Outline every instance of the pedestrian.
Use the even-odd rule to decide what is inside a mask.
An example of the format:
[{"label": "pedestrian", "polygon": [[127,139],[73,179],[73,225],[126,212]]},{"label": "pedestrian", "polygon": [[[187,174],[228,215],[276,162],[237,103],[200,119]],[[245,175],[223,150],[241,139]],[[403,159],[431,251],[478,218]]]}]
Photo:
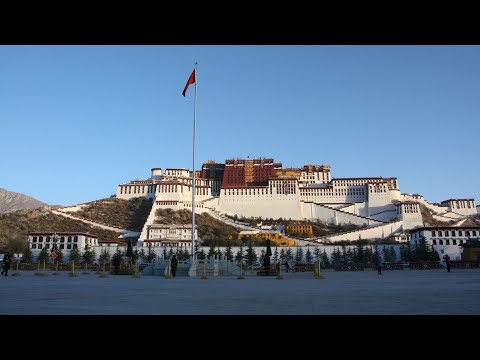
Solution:
[{"label": "pedestrian", "polygon": [[443,257],[444,260],[446,264],[447,270],[447,272],[450,272],[450,268],[451,264],[450,262],[450,258],[448,254],[445,254]]},{"label": "pedestrian", "polygon": [[5,253],[3,260],[3,266],[1,274],[5,276],[8,276],[8,271],[10,268],[11,261],[9,253],[7,253],[9,252]]},{"label": "pedestrian", "polygon": [[175,254],[174,254],[171,259],[171,273],[172,277],[175,277],[176,275],[176,273],[178,261]]},{"label": "pedestrian", "polygon": [[288,262],[288,261],[285,261],[285,265],[286,273],[288,273],[289,268],[290,270],[290,266]]},{"label": "pedestrian", "polygon": [[383,264],[382,259],[380,255],[378,255],[377,258],[377,271],[378,275],[382,275],[382,266]]}]

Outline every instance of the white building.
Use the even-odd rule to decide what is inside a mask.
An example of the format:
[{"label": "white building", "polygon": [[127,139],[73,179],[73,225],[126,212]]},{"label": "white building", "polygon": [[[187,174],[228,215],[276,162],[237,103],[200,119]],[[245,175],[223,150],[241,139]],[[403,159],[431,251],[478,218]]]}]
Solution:
[{"label": "white building", "polygon": [[[195,177],[195,211],[199,213],[215,211],[232,216],[244,217],[281,218],[286,219],[319,221],[336,225],[350,223],[360,226],[375,227],[372,231],[362,231],[362,239],[400,234],[407,230],[423,226],[420,203],[439,214],[434,216],[437,220],[448,221],[478,212],[473,199],[451,199],[438,204],[430,204],[419,194],[401,194],[397,179],[393,177],[332,178],[329,165],[307,165],[300,169],[282,168],[280,163],[274,170],[275,175],[269,176],[264,185],[232,186],[221,187],[218,180]],[[149,239],[149,227],[154,224],[155,213],[159,208],[178,210],[192,208],[192,172],[186,169],[168,168],[163,172],[161,168],[152,168],[150,180],[135,180],[118,186],[117,198],[128,199],[141,196],[155,199],[151,212],[143,228],[139,239],[140,243]],[[340,240],[351,235],[337,237]]]},{"label": "white building", "polygon": [[121,241],[114,240],[108,241],[99,241],[97,236],[92,234],[80,232],[31,232],[28,236],[28,245],[32,252],[33,257],[37,257],[41,251],[45,248],[51,252],[54,242],[58,249],[62,251],[65,260],[67,259],[73,249],[77,249],[80,253],[84,252],[87,245],[90,247],[90,250],[94,251],[97,257],[99,256],[102,250],[106,250],[111,256],[118,250],[116,249],[126,250],[126,243]]},{"label": "white building", "polygon": [[[142,244],[137,244],[139,245],[155,247],[163,247],[167,246],[176,247],[191,247],[192,231],[192,225],[180,224],[182,225],[170,224],[152,224],[147,226],[147,237]],[[197,240],[197,229],[195,229],[194,239]]]},{"label": "white building", "polygon": [[29,233],[28,240],[29,248],[33,250],[37,249],[40,250],[44,248],[51,250],[55,242],[57,248],[63,251],[66,250],[78,249],[80,251],[84,251],[86,244],[91,247],[99,245],[97,236],[92,234],[72,232],[58,232],[54,233],[50,232],[33,232]]},{"label": "white building", "polygon": [[459,214],[464,215],[473,215],[477,213],[477,210],[474,199],[447,199],[449,200],[442,201],[440,205],[447,206],[449,211]]},{"label": "white building", "polygon": [[419,243],[420,239],[424,237],[427,244],[432,246],[439,254],[441,260],[444,254],[448,254],[452,260],[460,260],[462,248],[458,246],[465,243],[471,239],[480,239],[480,226],[458,227],[441,226],[439,227],[423,227],[414,229],[410,231],[410,241],[412,245],[415,242]]}]

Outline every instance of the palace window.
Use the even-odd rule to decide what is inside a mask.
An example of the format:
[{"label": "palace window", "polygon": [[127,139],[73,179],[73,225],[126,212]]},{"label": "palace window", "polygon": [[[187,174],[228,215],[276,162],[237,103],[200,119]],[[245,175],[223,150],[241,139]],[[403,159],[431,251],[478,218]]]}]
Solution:
[{"label": "palace window", "polygon": [[445,231],[445,237],[448,237],[449,236],[449,232],[447,231]]},{"label": "palace window", "polygon": [[71,249],[72,247],[71,248],[72,245],[71,244],[67,244],[67,249]]},{"label": "palace window", "polygon": [[442,234],[442,231],[438,231],[438,236],[440,237],[444,236]]},{"label": "palace window", "polygon": [[476,236],[477,235],[476,231],[472,231],[472,236]]},{"label": "palace window", "polygon": [[469,237],[470,235],[470,231],[465,231],[465,236]]},{"label": "palace window", "polygon": [[33,237],[33,240],[32,240],[35,244],[37,241],[37,237]]},{"label": "palace window", "polygon": [[452,240],[452,245],[457,245],[457,243],[455,239]]},{"label": "palace window", "polygon": [[451,234],[452,237],[456,236],[454,229],[453,231],[452,229]]},{"label": "palace window", "polygon": [[443,240],[439,240],[439,245],[443,245]]},{"label": "palace window", "polygon": [[41,235],[39,238],[39,242],[43,242],[43,238]]},{"label": "palace window", "polygon": [[462,233],[462,231],[459,231],[458,234],[458,236],[463,236]]},{"label": "palace window", "polygon": [[436,239],[433,239],[432,242],[433,245],[436,245],[437,243]]},{"label": "palace window", "polygon": [[436,232],[432,230],[431,233],[432,233],[432,237],[435,237],[436,236]]},{"label": "palace window", "polygon": [[450,245],[450,240],[447,239],[446,241],[446,245]]}]

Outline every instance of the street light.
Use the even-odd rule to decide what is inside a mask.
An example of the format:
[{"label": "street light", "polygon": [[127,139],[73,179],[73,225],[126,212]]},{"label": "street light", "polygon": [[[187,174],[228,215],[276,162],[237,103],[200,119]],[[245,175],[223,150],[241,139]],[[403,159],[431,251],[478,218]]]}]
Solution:
[{"label": "street light", "polygon": [[58,259],[58,255],[56,251],[57,249],[57,244],[58,236],[55,232],[52,237],[53,242],[50,256],[53,260],[55,266],[56,264],[56,272],[58,269],[58,261],[56,262],[57,257]]}]

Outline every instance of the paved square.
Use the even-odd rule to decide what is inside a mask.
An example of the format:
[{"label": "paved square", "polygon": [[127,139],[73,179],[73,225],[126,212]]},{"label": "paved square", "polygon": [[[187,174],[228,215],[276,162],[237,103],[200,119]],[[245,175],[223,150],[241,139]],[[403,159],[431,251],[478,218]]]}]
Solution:
[{"label": "paved square", "polygon": [[78,272],[78,277],[69,277],[67,272],[43,277],[35,276],[33,271],[21,272],[21,276],[10,276],[16,271],[11,271],[8,277],[0,277],[0,286],[3,297],[0,306],[0,315],[201,315],[378,315],[448,315],[480,315],[480,269],[454,269],[449,273],[445,270],[406,270],[386,271],[381,277],[373,270],[350,272],[323,271],[324,280],[316,280],[311,273],[287,273],[282,281],[272,277],[260,277],[247,273],[245,280],[238,280],[236,276],[210,278],[206,279],[181,277],[169,279],[159,276],[142,276],[136,279],[130,276],[110,275],[103,279],[93,272],[88,275]]}]

